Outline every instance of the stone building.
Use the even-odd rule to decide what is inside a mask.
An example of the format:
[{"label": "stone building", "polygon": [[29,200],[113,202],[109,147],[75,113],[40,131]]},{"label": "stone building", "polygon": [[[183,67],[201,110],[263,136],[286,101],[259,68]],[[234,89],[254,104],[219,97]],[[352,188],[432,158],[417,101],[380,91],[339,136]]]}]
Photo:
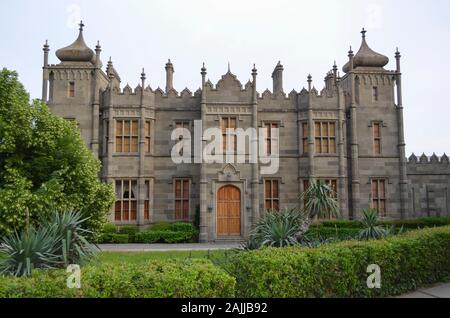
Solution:
[{"label": "stone building", "polygon": [[[389,59],[369,48],[366,39],[366,31],[362,30],[362,45],[356,56],[350,49],[348,62],[343,68],[344,75],[340,78],[336,64],[326,76],[324,88],[319,92],[312,84],[311,75],[307,79],[307,88],[286,94],[283,85],[283,66],[278,62],[273,73],[273,91],[256,92],[257,72],[255,66],[251,72],[252,80],[244,85],[229,70],[215,85],[206,78],[207,72],[204,64],[200,71],[201,88],[193,93],[188,89],[178,92],[173,86],[174,66],[170,61],[165,65],[166,77],[165,90],[146,87],[146,74],[142,71],[140,84],[134,90],[128,85],[121,89],[121,78],[110,59],[103,72],[99,44],[92,50],[85,44],[81,22],[79,36],[73,44],[56,52],[60,64],[48,64],[49,45],[44,46],[43,88],[42,99],[47,102],[53,113],[76,122],[87,145],[103,164],[101,178],[115,186],[117,199],[109,218],[118,225],[135,224],[145,227],[157,221],[200,220],[200,241],[233,240],[246,236],[260,216],[268,210],[300,205],[299,195],[312,180],[325,180],[336,191],[343,217],[358,218],[363,208],[375,207],[383,218],[407,218],[432,215],[449,215],[450,166],[448,157],[425,156],[406,159],[403,115],[400,52],[395,52],[396,70],[386,70]],[[202,120],[203,128],[216,127],[221,129],[257,127],[267,129],[267,142],[279,146],[280,164],[276,174],[261,175],[262,162],[238,164],[206,163],[174,163],[171,154],[176,141],[170,137],[175,128],[186,128],[194,134],[194,121]],[[224,143],[233,143],[232,137],[224,135]],[[259,146],[253,137],[248,144]],[[200,142],[205,147],[207,140]],[[278,134],[271,135],[277,128]]]}]

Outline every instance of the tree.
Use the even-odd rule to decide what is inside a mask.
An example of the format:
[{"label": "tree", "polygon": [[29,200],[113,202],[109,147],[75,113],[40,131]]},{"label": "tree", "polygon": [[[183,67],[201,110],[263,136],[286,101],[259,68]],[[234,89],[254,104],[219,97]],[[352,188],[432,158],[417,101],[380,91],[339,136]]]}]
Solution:
[{"label": "tree", "polygon": [[322,181],[313,181],[310,185],[302,194],[300,198],[304,203],[304,211],[308,218],[312,219],[317,216],[318,218],[323,219],[331,218],[336,217],[340,217],[339,205],[337,200],[334,198],[332,189]]},{"label": "tree", "polygon": [[17,73],[4,69],[0,73],[0,234],[4,235],[13,231],[22,229],[26,222],[26,212],[28,207],[31,222],[36,223],[38,218],[53,211],[78,210],[88,219],[87,228],[95,233],[100,230],[114,200],[114,193],[111,186],[101,182],[98,178],[100,170],[100,163],[86,147],[75,124],[53,115],[45,104],[37,100],[29,102],[29,96],[18,79]]}]

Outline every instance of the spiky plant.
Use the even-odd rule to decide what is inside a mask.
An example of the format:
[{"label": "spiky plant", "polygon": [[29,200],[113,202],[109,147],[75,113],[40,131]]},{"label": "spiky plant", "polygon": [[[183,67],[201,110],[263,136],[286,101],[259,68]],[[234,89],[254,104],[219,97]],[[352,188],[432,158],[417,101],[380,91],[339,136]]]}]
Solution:
[{"label": "spiky plant", "polygon": [[358,236],[360,240],[375,240],[384,238],[391,234],[394,230],[385,228],[379,225],[379,218],[377,210],[373,209],[364,209],[363,214],[361,219],[361,223],[363,228],[360,231]]},{"label": "spiky plant", "polygon": [[298,244],[299,237],[303,235],[305,231],[304,224],[305,220],[304,216],[296,209],[283,209],[285,210],[267,213],[258,223],[250,236],[250,238],[245,245],[245,249],[255,249],[266,246],[273,247],[284,247],[296,245]]},{"label": "spiky plant", "polygon": [[92,234],[91,232],[83,228],[83,224],[89,219],[83,218],[81,212],[69,211],[64,212],[53,212],[49,218],[45,219],[41,223],[43,227],[55,226],[56,235],[60,238],[56,245],[56,253],[59,257],[60,266],[66,267],[71,264],[76,264],[81,265],[85,263],[95,256],[96,251],[98,250],[95,246],[87,241],[86,236]]},{"label": "spiky plant", "polygon": [[30,228],[3,238],[0,243],[0,252],[3,256],[0,261],[0,273],[3,274],[18,276],[31,276],[33,269],[46,269],[57,268],[60,259],[56,253],[56,229],[54,225],[50,227]]},{"label": "spiky plant", "polygon": [[313,181],[309,186],[302,194],[300,198],[304,203],[304,209],[310,219],[317,217],[320,219],[335,218],[340,217],[340,211],[339,204],[331,187],[327,186],[325,182],[321,181]]}]

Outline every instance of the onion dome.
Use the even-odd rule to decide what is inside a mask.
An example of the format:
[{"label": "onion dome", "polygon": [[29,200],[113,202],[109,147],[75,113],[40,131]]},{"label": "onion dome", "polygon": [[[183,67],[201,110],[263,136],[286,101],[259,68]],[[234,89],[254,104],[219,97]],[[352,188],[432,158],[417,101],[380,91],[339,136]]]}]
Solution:
[{"label": "onion dome", "polygon": [[[382,68],[389,63],[389,58],[372,50],[368,45],[366,41],[366,32],[367,32],[364,28],[361,33],[362,33],[362,43],[360,48],[358,52],[354,57],[353,64],[354,62],[354,68],[361,67],[378,68]],[[350,62],[346,62],[348,63],[344,65],[343,70],[347,74],[350,70]]]},{"label": "onion dome", "polygon": [[79,25],[80,26],[79,31],[79,35],[75,42],[68,46],[64,48],[60,49],[56,51],[56,56],[63,62],[91,62],[95,61],[94,53],[86,44],[83,37],[83,29],[84,25],[82,20]]}]

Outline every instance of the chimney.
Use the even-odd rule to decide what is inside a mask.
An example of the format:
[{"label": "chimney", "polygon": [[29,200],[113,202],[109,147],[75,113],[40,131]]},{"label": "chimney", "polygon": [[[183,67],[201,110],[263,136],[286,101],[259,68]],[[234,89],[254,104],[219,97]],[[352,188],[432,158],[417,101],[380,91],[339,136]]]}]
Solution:
[{"label": "chimney", "polygon": [[168,62],[165,67],[166,73],[166,93],[173,89],[173,78],[174,68],[169,58]]},{"label": "chimney", "polygon": [[278,63],[274,70],[272,75],[273,81],[273,93],[276,94],[282,92],[283,92],[283,71],[284,69],[280,62],[278,62]]}]

